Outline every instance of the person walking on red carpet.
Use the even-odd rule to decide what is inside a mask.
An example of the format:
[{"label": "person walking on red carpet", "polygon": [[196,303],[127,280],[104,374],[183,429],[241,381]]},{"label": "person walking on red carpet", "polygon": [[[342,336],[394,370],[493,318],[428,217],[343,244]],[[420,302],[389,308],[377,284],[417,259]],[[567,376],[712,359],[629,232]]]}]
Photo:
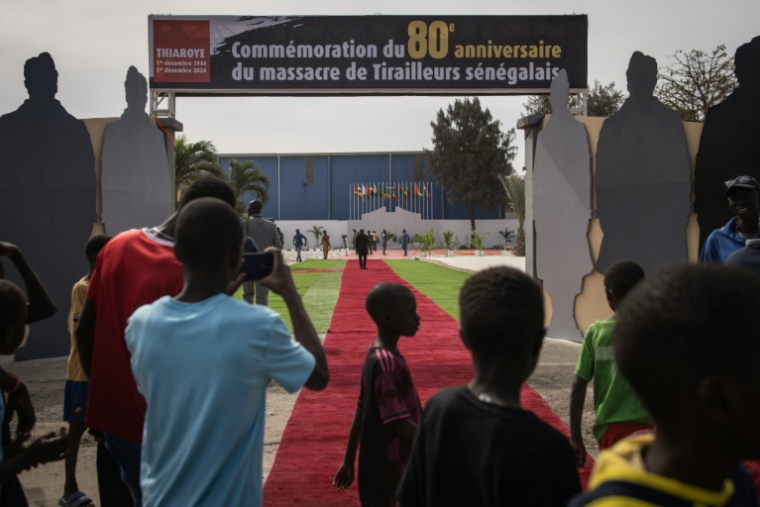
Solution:
[{"label": "person walking on red carpet", "polygon": [[531,278],[514,268],[496,267],[477,273],[466,281],[459,294],[461,339],[472,354],[474,377],[466,386],[443,389],[428,400],[404,477],[397,494],[400,507],[518,506],[543,507],[563,507],[581,488],[573,454],[565,436],[540,419],[537,415],[522,408],[520,394],[522,386],[537,365],[544,336],[544,310],[541,287]]},{"label": "person walking on red carpet", "polygon": [[[624,377],[619,373],[612,354],[613,331],[616,321],[614,314],[611,318],[594,322],[589,328],[585,335],[575,371],[575,376],[572,386],[570,404],[570,415],[571,443],[579,466],[585,466],[586,451],[582,436],[582,415],[588,383],[594,380],[594,403],[595,411],[594,436],[599,444],[599,452],[610,447],[620,440],[638,431],[650,430],[651,426],[648,413]],[[646,277],[643,268],[633,261],[621,260],[612,264],[605,274],[604,281],[605,293],[610,307],[614,313],[630,290]]]},{"label": "person walking on red carpet", "polygon": [[348,488],[354,480],[354,461],[359,447],[359,470],[358,489],[362,507],[388,507],[396,505],[395,491],[403,475],[420,420],[421,404],[408,367],[404,358],[398,350],[398,342],[401,336],[413,337],[419,329],[420,321],[415,297],[409,289],[401,285],[387,282],[375,286],[367,295],[365,306],[377,327],[377,336],[374,343],[369,348],[363,368],[361,389],[353,421],[351,427],[344,459],[332,483],[339,492]]},{"label": "person walking on red carpet", "polygon": [[364,233],[364,229],[360,229],[355,239],[355,247],[359,260],[360,269],[367,269],[366,262],[367,264],[367,256],[369,251],[370,245],[370,240],[368,236]]}]

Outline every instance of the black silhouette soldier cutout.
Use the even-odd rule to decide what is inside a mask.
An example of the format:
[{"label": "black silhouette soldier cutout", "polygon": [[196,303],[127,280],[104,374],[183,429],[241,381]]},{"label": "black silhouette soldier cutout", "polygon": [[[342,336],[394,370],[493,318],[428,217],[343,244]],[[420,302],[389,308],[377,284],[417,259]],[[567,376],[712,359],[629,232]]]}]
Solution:
[{"label": "black silhouette soldier cutout", "polygon": [[574,304],[576,296],[582,291],[582,280],[593,268],[587,234],[591,215],[591,170],[588,137],[584,126],[575,120],[568,108],[569,85],[566,72],[563,68],[552,81],[550,98],[552,107],[552,115],[547,125],[538,136],[533,176],[534,218],[536,233],[536,271],[552,301],[552,318],[548,330],[549,336],[579,341],[583,336],[574,318]]},{"label": "black silhouette soldier cutout", "polygon": [[103,148],[101,181],[103,201],[103,220],[107,231],[111,236],[130,229],[143,227],[162,222],[173,210],[174,200],[163,133],[152,123],[145,111],[148,95],[147,80],[132,65],[128,70],[125,84],[127,107],[119,120],[110,124],[106,130]]},{"label": "black silhouette soldier cutout", "polygon": [[598,144],[596,180],[597,212],[604,235],[595,269],[602,274],[617,260],[628,259],[635,261],[647,272],[687,259],[686,231],[690,209],[690,167],[684,128],[679,114],[663,105],[653,94],[657,79],[658,70],[656,59],[635,51],[631,57],[627,73],[629,97],[618,112],[603,123]]},{"label": "black silhouette soldier cutout", "polygon": [[739,47],[734,55],[735,72],[739,85],[724,101],[710,108],[707,112],[696,161],[694,189],[695,193],[695,209],[700,229],[700,252],[709,234],[714,230],[723,227],[733,216],[723,197],[725,182],[743,173],[760,179],[760,37],[755,37],[752,41]]},{"label": "black silhouette soldier cutout", "polygon": [[[64,338],[67,327],[67,309],[70,305],[72,285],[87,272],[88,265],[82,250],[91,233],[95,217],[95,187],[94,156],[89,134],[83,122],[70,115],[56,98],[58,74],[52,57],[47,52],[27,60],[24,67],[25,85],[30,96],[17,110],[0,117],[0,207],[0,239],[17,244],[37,271],[59,309],[55,316],[35,325],[28,344],[15,355],[21,359],[60,356],[68,353],[69,343]],[[8,277],[17,284],[21,281],[15,270],[9,270]]]}]

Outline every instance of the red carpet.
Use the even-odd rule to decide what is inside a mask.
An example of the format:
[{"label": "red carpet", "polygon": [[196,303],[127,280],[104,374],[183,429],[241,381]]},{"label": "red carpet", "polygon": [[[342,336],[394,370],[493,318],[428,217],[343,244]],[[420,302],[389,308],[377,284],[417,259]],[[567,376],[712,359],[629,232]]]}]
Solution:
[{"label": "red carpet", "polygon": [[[329,388],[321,392],[302,390],[284,432],[275,462],[264,487],[263,502],[266,507],[287,507],[295,505],[314,507],[359,506],[356,480],[349,490],[338,493],[332,486],[332,480],[342,461],[349,430],[354,413],[360,385],[361,369],[368,347],[374,339],[375,327],[364,308],[364,300],[368,291],[379,282],[388,281],[409,285],[383,262],[369,260],[368,270],[360,271],[357,262],[347,262],[338,300],[324,345],[328,360],[331,376]],[[398,347],[406,358],[423,404],[432,395],[443,387],[466,384],[472,377],[470,358],[457,333],[458,323],[433,302],[410,286],[417,298],[418,312],[422,320],[420,329],[414,338],[402,338]],[[525,386],[522,393],[522,405],[565,434],[569,431],[546,402],[532,388]],[[581,471],[581,480],[585,487],[592,460],[588,459],[587,467]]]},{"label": "red carpet", "polygon": [[291,272],[300,274],[305,273],[326,273],[341,272],[344,270],[338,269],[300,269],[296,267],[291,267]]}]

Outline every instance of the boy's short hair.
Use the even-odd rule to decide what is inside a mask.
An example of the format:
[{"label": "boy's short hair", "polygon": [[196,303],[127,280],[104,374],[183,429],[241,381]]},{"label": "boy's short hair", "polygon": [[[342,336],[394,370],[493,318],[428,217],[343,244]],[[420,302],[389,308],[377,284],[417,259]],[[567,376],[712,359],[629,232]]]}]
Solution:
[{"label": "boy's short hair", "polygon": [[366,310],[376,324],[383,314],[393,311],[399,307],[401,303],[415,299],[413,292],[407,287],[396,283],[384,282],[373,287],[366,296],[365,303]]},{"label": "boy's short hair", "polygon": [[673,420],[678,406],[672,402],[695,387],[702,378],[712,375],[742,376],[754,371],[758,348],[756,315],[760,314],[760,277],[735,267],[707,264],[675,266],[650,277],[634,288],[622,304],[617,314],[617,322],[613,332],[615,359],[619,369],[629,382],[651,414],[656,423]]},{"label": "boy's short hair", "polygon": [[193,182],[183,193],[179,204],[180,209],[195,199],[206,197],[214,197],[223,201],[233,208],[237,205],[237,199],[234,191],[230,185],[222,179],[211,176],[205,176]]},{"label": "boy's short hair", "polygon": [[618,260],[610,266],[604,276],[604,286],[607,291],[621,301],[635,285],[645,278],[645,273],[642,267],[634,261],[628,260]]},{"label": "boy's short hair", "polygon": [[215,265],[228,259],[233,248],[241,248],[242,242],[242,232],[237,214],[234,209],[223,201],[213,197],[203,197],[190,202],[180,210],[175,233],[175,248],[182,263],[191,266]]},{"label": "boy's short hair", "polygon": [[0,332],[4,332],[7,326],[17,322],[26,305],[26,299],[23,293],[19,287],[13,283],[7,280],[0,280]]},{"label": "boy's short hair", "polygon": [[113,237],[106,235],[97,235],[90,238],[87,242],[85,246],[85,254],[87,258],[90,265],[94,265],[96,260],[97,256],[102,249]]},{"label": "boy's short hair", "polygon": [[544,311],[542,290],[534,280],[517,269],[505,267],[494,267],[479,272],[466,280],[459,295],[461,333],[474,355],[482,356],[495,354],[502,355],[517,355],[532,346],[538,346],[544,333]]}]

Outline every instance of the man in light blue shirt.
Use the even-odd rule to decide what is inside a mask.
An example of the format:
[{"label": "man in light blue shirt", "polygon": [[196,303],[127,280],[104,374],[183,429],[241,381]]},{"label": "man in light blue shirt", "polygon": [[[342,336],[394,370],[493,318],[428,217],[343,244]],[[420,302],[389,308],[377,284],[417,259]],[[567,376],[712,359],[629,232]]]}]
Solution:
[{"label": "man in light blue shirt", "polygon": [[285,299],[293,323],[295,341],[277,313],[263,306],[247,304],[226,296],[243,282],[240,275],[242,234],[234,209],[215,198],[195,200],[181,210],[177,223],[175,253],[184,266],[185,286],[175,298],[165,297],[136,311],[129,320],[125,338],[136,382],[148,405],[144,429],[140,480],[144,506],[181,505],[261,505],[263,437],[266,387],[273,378],[292,394],[302,386],[315,390],[325,389],[329,378],[325,355],[279,250],[269,249],[275,256],[274,272],[261,282]]}]

